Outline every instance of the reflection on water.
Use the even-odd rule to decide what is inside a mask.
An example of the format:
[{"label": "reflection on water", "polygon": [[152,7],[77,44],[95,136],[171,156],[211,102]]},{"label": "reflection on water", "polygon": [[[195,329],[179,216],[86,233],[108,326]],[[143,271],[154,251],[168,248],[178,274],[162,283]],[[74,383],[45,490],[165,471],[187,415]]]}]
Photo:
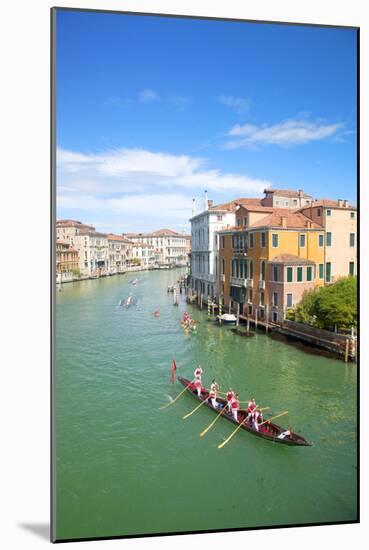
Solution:
[{"label": "reflection on water", "polygon": [[[165,289],[178,278],[179,271],[139,273],[139,285],[129,285],[130,277],[126,275],[65,285],[57,295],[56,345],[57,497],[57,538],[91,537],[303,523],[354,520],[356,513],[356,366],[333,359],[310,354],[260,333],[251,338],[241,337],[225,327],[221,328],[207,321],[206,312],[185,304],[183,294],[179,307],[173,307],[172,296]],[[181,392],[182,386],[170,384],[172,358],[177,361],[177,374],[191,378],[195,366],[201,363],[206,384],[216,377],[224,392],[231,385],[244,400],[254,396],[262,406],[270,406],[272,415],[288,409],[287,424],[314,443],[310,448],[292,448],[264,441],[247,433],[238,434],[222,451],[216,446],[232,432],[232,426],[221,419],[203,439],[198,435],[213,419],[213,413],[203,407],[186,421],[181,418],[197,405],[188,395],[184,396],[172,407],[162,410],[158,407]],[[186,336],[179,322],[186,308],[198,322],[197,333]],[[137,308],[117,308],[117,303],[131,292],[138,300]],[[160,310],[160,318],[152,315],[154,310]]]}]

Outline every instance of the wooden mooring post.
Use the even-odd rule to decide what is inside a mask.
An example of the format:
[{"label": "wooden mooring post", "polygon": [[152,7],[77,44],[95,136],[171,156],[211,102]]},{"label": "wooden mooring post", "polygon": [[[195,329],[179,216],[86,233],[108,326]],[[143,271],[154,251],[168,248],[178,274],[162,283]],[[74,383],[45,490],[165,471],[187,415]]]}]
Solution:
[{"label": "wooden mooring post", "polygon": [[236,325],[239,326],[239,321],[240,309],[240,305],[238,301],[237,303],[237,318]]},{"label": "wooden mooring post", "polygon": [[255,309],[255,330],[257,329],[258,315],[258,311],[256,307]]},{"label": "wooden mooring post", "polygon": [[266,303],[265,308],[265,330],[267,334],[268,332],[268,306]]},{"label": "wooden mooring post", "polygon": [[232,301],[232,299],[230,299],[229,302],[229,315],[231,313]]},{"label": "wooden mooring post", "polygon": [[219,323],[221,324],[222,308],[223,302],[221,297],[219,297],[219,311],[218,309]]},{"label": "wooden mooring post", "polygon": [[201,292],[200,299],[200,308],[202,311],[203,307],[203,295]]},{"label": "wooden mooring post", "polygon": [[249,313],[247,316],[247,322],[246,329],[248,333],[250,330],[250,324]]},{"label": "wooden mooring post", "polygon": [[208,296],[208,312],[207,310],[208,317],[208,321],[210,321],[211,311],[211,303],[210,296]]},{"label": "wooden mooring post", "polygon": [[345,345],[345,363],[349,362],[348,361],[349,347],[349,340],[350,339],[346,338]]}]

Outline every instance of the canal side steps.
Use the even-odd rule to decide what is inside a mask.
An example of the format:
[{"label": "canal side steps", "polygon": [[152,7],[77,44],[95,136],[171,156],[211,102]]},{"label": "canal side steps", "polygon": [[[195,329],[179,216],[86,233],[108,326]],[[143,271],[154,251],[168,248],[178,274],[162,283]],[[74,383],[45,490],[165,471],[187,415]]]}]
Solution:
[{"label": "canal side steps", "polygon": [[[247,325],[247,330],[246,332],[237,328],[231,331],[242,336],[247,336],[249,332],[249,327],[252,326],[254,330],[261,329],[268,333],[269,331],[278,333],[290,338],[303,342],[311,346],[327,350],[339,356],[347,362],[350,361],[356,362],[357,356],[357,337],[353,335],[341,334],[303,324],[288,320],[284,320],[281,324],[270,321],[266,321],[261,318],[242,315],[232,307],[226,307],[225,310],[238,316],[240,322]],[[208,306],[207,298],[191,291],[186,298],[188,303],[195,304],[201,309]],[[211,309],[214,320],[214,312],[219,309],[219,305],[215,302],[211,302]]]}]

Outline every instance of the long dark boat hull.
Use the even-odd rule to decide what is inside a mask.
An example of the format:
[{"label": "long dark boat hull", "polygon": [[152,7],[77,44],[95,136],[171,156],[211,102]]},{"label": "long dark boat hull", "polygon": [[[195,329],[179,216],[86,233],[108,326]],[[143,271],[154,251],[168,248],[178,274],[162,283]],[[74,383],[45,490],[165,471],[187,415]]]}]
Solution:
[{"label": "long dark boat hull", "polygon": [[[268,422],[259,427],[259,431],[256,430],[251,423],[245,421],[241,428],[259,437],[282,444],[292,446],[311,446],[311,444],[302,436],[292,432],[287,436],[282,439],[277,436],[281,435],[285,430],[285,429],[272,422]],[[219,413],[221,408],[215,409],[208,400],[209,390],[202,388],[201,398],[199,396],[191,381],[180,376],[177,376],[178,380],[183,386],[187,387],[188,392],[196,399],[199,401],[207,400],[206,406],[212,410]],[[223,413],[222,417],[237,425],[244,421],[247,416],[247,409],[240,409],[238,413],[239,421],[236,421],[232,415],[228,413]],[[226,400],[217,397],[217,401],[223,408],[226,404]]]}]

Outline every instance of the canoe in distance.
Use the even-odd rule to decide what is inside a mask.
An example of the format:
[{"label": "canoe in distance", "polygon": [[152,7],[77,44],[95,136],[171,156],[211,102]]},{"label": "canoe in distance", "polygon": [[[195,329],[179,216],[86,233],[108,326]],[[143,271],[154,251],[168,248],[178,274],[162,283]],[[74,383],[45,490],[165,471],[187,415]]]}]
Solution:
[{"label": "canoe in distance", "polygon": [[[261,426],[258,431],[254,429],[251,423],[246,421],[241,428],[259,437],[279,443],[291,446],[311,446],[311,444],[302,436],[291,431],[289,435],[286,436],[282,439],[278,438],[279,435],[286,431],[285,429],[272,422],[267,422]],[[178,380],[183,386],[187,387],[187,391],[196,399],[200,401],[208,400],[209,390],[205,388],[202,388],[201,398],[198,396],[195,388],[191,381],[178,375]],[[227,412],[222,415],[223,417],[236,425],[244,421],[247,416],[247,409],[240,409],[238,413],[239,422],[236,421],[231,414]],[[226,404],[226,400],[221,398],[217,397],[217,401],[223,408]],[[214,409],[209,400],[205,406],[206,406],[214,411],[220,412],[220,409]]]}]

